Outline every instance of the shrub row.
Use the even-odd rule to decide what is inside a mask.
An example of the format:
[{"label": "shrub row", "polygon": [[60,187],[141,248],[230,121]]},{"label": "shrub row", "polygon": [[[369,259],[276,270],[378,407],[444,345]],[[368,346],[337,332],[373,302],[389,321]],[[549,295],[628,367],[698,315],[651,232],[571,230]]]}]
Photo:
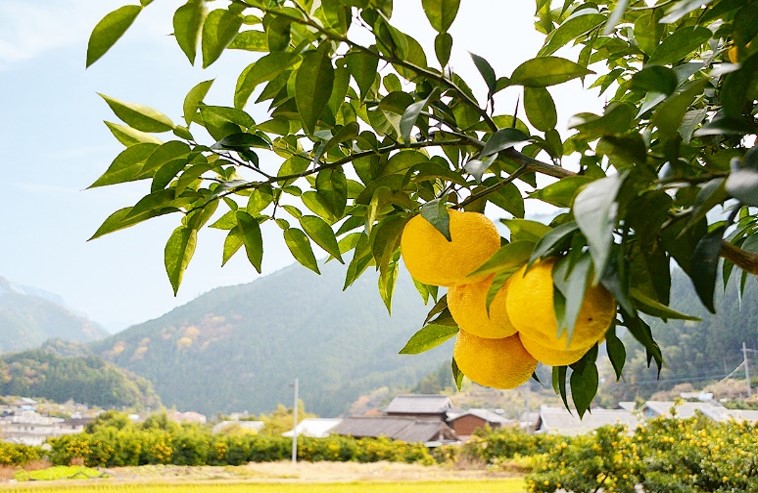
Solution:
[{"label": "shrub row", "polygon": [[623,426],[607,426],[585,435],[570,437],[551,435],[531,435],[512,429],[498,430],[477,436],[456,451],[438,451],[435,456],[457,461],[474,459],[487,464],[502,467],[514,462],[529,465],[532,469],[525,479],[530,492],[537,493],[552,493],[561,489],[578,493],[596,492],[599,488],[606,493],[634,493],[638,484],[647,492],[688,493],[715,493],[758,491],[758,425],[735,421],[719,423],[700,416],[687,419],[658,418],[647,421],[632,434]]},{"label": "shrub row", "polygon": [[43,453],[40,447],[4,442],[0,442],[0,466],[22,466],[41,457]]},{"label": "shrub row", "polygon": [[[50,460],[55,464],[67,465],[77,458],[90,467],[103,466],[108,467],[131,466],[150,464],[199,465],[238,465],[250,462],[262,462],[286,460],[291,457],[292,447],[291,439],[286,438],[245,434],[229,435],[212,435],[204,428],[189,426],[170,431],[157,429],[121,428],[100,428],[91,433],[64,436],[51,440]],[[305,461],[352,461],[365,462],[388,461],[429,464],[434,462],[424,445],[398,442],[383,438],[371,439],[356,439],[338,436],[321,439],[298,437],[298,459]]]}]

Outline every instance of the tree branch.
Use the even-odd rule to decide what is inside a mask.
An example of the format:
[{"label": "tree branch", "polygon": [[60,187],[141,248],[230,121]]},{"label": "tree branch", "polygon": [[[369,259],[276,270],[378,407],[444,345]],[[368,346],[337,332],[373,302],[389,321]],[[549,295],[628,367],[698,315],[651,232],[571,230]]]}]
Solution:
[{"label": "tree branch", "polygon": [[738,247],[732,243],[722,239],[719,255],[723,258],[730,261],[743,270],[754,275],[758,275],[758,254],[746,251]]}]

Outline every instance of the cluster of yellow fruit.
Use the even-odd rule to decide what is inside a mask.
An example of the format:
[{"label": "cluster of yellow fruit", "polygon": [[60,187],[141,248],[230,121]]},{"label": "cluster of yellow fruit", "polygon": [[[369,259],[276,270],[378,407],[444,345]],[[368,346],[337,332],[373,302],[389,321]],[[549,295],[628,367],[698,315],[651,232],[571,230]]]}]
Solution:
[{"label": "cluster of yellow fruit", "polygon": [[453,355],[460,370],[475,383],[495,388],[514,388],[528,381],[539,362],[550,365],[567,365],[578,361],[589,349],[602,340],[616,313],[616,302],[602,285],[587,289],[570,342],[566,333],[557,336],[557,322],[554,311],[552,269],[556,259],[539,260],[527,271],[526,266],[511,276],[496,294],[488,310],[486,304],[487,295],[494,279],[494,275],[470,276],[500,248],[500,236],[494,224],[484,214],[449,210],[450,242],[436,228],[419,215],[410,220],[405,227],[401,240],[401,253],[407,269],[416,280],[426,284],[447,287],[447,307],[460,330],[455,343]]}]

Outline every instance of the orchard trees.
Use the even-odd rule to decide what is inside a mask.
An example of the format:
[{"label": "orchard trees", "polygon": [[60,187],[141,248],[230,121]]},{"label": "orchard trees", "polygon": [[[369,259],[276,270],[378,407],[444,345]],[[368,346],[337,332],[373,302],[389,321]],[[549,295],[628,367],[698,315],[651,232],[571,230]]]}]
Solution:
[{"label": "orchard trees", "polygon": [[[501,248],[479,269],[495,276],[490,301],[511,273],[546,256],[560,258],[554,272],[554,306],[560,330],[571,332],[587,285],[602,284],[617,301],[617,316],[606,334],[607,354],[620,377],[626,353],[615,327],[624,326],[646,349],[649,362],[660,366],[665,359],[642,315],[669,319],[689,317],[670,308],[670,265],[675,264],[689,276],[703,305],[712,310],[718,273],[741,282],[758,271],[756,208],[758,204],[758,150],[755,145],[758,86],[758,0],[601,0],[597,2],[535,0],[535,28],[545,35],[543,47],[506,75],[495,60],[471,55],[488,92],[478,95],[448,63],[456,44],[449,31],[458,11],[460,0],[421,0],[426,19],[436,32],[433,53],[393,24],[392,0],[234,0],[227,2],[189,0],[173,14],[173,34],[188,62],[211,66],[227,50],[246,50],[250,56],[225,107],[203,103],[213,81],[201,81],[187,93],[178,123],[156,109],[103,96],[121,123],[107,124],[124,149],[92,187],[144,180],[146,195],[108,217],[93,238],[166,214],[176,214],[178,224],[165,245],[165,266],[174,291],[178,289],[204,226],[229,231],[221,249],[222,263],[242,251],[259,272],[264,252],[263,222],[275,222],[296,261],[318,273],[313,244],[346,265],[346,288],[369,267],[379,271],[379,294],[389,306],[400,263],[399,244],[404,225],[418,213],[447,236],[450,209],[483,211],[510,231]],[[591,350],[577,364],[554,367],[554,386],[565,398],[568,385],[581,415],[597,389],[596,350]],[[571,118],[568,132],[559,132],[553,87],[576,79],[608,101],[600,114],[582,112]],[[433,305],[425,325],[404,351],[422,351],[457,332],[438,288],[417,283],[421,296]],[[104,55],[152,0],[111,11],[93,30],[88,46],[87,65]],[[494,111],[493,96],[506,88],[519,89],[524,109],[516,114]],[[541,200],[558,210],[549,224],[525,219],[524,197]],[[247,110],[262,103],[268,105],[267,118],[256,121]]]}]

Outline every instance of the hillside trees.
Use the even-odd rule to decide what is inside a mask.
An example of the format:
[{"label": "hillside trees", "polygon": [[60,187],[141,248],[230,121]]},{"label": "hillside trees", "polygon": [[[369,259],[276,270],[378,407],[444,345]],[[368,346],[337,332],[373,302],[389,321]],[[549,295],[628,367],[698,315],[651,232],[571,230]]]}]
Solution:
[{"label": "hillside trees", "polygon": [[[179,124],[157,110],[103,96],[122,124],[107,124],[124,149],[92,187],[144,180],[150,189],[132,205],[112,213],[95,233],[94,238],[164,214],[175,213],[180,221],[165,245],[165,268],[175,292],[191,259],[202,227],[229,231],[222,247],[222,264],[242,250],[258,272],[264,251],[261,223],[274,221],[296,261],[318,273],[313,244],[346,265],[346,288],[370,266],[380,271],[379,292],[389,308],[399,268],[399,237],[407,220],[419,213],[445,234],[449,208],[483,211],[502,220],[509,231],[502,247],[481,269],[498,276],[491,293],[522,265],[550,255],[562,257],[555,277],[555,307],[561,328],[570,331],[587,285],[602,283],[617,299],[619,316],[606,335],[608,354],[619,377],[627,354],[615,327],[625,327],[645,347],[647,363],[660,367],[665,359],[642,314],[667,320],[692,318],[670,307],[671,265],[676,264],[688,275],[702,304],[711,311],[720,264],[725,281],[758,272],[755,208],[758,204],[758,150],[755,146],[758,75],[756,0],[604,0],[593,2],[536,0],[535,28],[546,35],[542,48],[508,75],[494,61],[471,55],[488,91],[477,95],[448,63],[456,42],[448,32],[459,8],[459,0],[421,0],[427,20],[437,33],[432,51],[392,24],[392,0],[234,0],[227,4],[190,0],[174,12],[174,37],[189,62],[210,66],[227,50],[249,50],[251,63],[242,69],[228,106],[203,103],[213,81],[201,81],[186,95]],[[559,131],[553,87],[576,79],[608,101],[600,115],[582,111],[571,119],[568,133]],[[580,414],[588,407],[597,387],[596,350],[571,367],[553,368],[554,386],[565,397],[569,386]],[[109,13],[92,31],[86,64],[95,63],[152,2],[144,0]],[[456,333],[437,288],[418,284],[419,293],[434,305],[413,349],[422,350]],[[547,224],[525,219],[525,196],[556,207],[557,215]],[[497,93],[516,90],[524,106],[518,114],[494,108]],[[256,121],[246,110],[257,104],[269,104],[267,120]]]}]

